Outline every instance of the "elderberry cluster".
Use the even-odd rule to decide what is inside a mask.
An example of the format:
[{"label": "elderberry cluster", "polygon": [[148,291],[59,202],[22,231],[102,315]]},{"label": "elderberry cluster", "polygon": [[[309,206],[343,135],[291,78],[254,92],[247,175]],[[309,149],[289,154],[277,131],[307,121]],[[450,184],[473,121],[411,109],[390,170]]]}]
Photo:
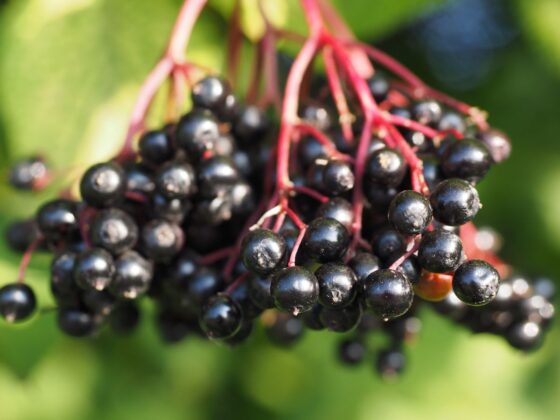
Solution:
[{"label": "elderberry cluster", "polygon": [[[225,81],[210,75],[192,86],[193,109],[175,123],[141,135],[136,153],[87,168],[80,182],[81,201],[60,197],[41,206],[34,219],[11,225],[6,239],[19,252],[40,240],[54,253],[49,283],[56,303],[60,330],[74,337],[90,336],[107,325],[122,333],[132,330],[140,319],[138,300],[146,295],[156,303],[156,323],[163,339],[173,342],[195,335],[236,345],[248,338],[259,318],[272,342],[286,346],[296,343],[308,329],[347,333],[337,349],[340,361],[353,366],[374,350],[377,370],[384,376],[398,375],[405,367],[404,343],[416,337],[422,326],[417,314],[425,301],[432,302],[438,312],[472,329],[505,336],[512,346],[526,351],[537,347],[554,314],[552,283],[537,282],[533,285],[521,276],[499,279],[510,269],[493,254],[470,241],[466,229],[482,207],[476,187],[492,166],[506,160],[510,152],[510,140],[497,129],[481,129],[466,116],[434,99],[417,100],[377,74],[367,84],[381,111],[413,121],[439,134],[433,137],[404,125],[397,130],[421,164],[413,168],[401,149],[388,146],[384,127],[374,127],[362,173],[357,173],[357,142],[350,142],[339,123],[334,123],[328,104],[307,103],[300,111],[301,121],[314,129],[295,139],[290,166],[290,190],[277,201],[268,168],[276,166],[272,141],[274,131],[267,117],[257,107],[240,104]],[[36,306],[34,293],[23,281],[0,288],[0,312],[9,322],[29,318]],[[39,163],[31,159],[18,165],[11,176],[13,186],[31,190],[34,184],[31,167]],[[382,332],[388,344],[376,349],[369,337]],[[352,127],[355,137],[363,130],[363,120],[358,112]],[[288,206],[266,206],[284,199]]]}]

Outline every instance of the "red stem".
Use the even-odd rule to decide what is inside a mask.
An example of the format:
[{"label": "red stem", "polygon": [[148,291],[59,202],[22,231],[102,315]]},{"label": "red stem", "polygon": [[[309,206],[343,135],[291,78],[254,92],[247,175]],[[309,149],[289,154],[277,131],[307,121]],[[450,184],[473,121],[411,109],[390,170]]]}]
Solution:
[{"label": "red stem", "polygon": [[233,86],[235,86],[237,82],[239,68],[239,64],[241,56],[241,49],[243,41],[243,34],[240,25],[240,0],[235,0],[233,12],[230,18],[230,24],[228,34],[228,40],[227,57],[226,61],[227,65],[226,68],[228,79]]},{"label": "red stem", "polygon": [[17,278],[17,282],[22,283],[25,281],[26,272],[31,260],[33,254],[36,250],[42,243],[45,239],[41,236],[39,236],[33,240],[24,253],[21,258]]},{"label": "red stem", "polygon": [[333,157],[344,161],[351,162],[353,161],[352,157],[346,154],[339,152],[334,144],[331,139],[320,130],[309,124],[301,123],[294,126],[294,130],[300,133],[310,135],[314,138],[326,148],[328,153]]},{"label": "red stem", "polygon": [[338,72],[336,66],[331,48],[327,47],[323,50],[323,60],[325,64],[325,70],[329,87],[335,102],[339,115],[340,122],[344,139],[349,143],[351,143],[353,139],[352,123],[354,118],[349,109]]},{"label": "red stem", "polygon": [[145,80],[141,88],[132,112],[127,131],[124,144],[116,159],[119,160],[124,160],[134,153],[132,145],[134,137],[138,132],[144,128],[144,122],[151,104],[157,92],[162,85],[171,74],[175,67],[183,62],[183,56],[195,23],[202,10],[206,4],[207,0],[186,0],[181,8],[170,36],[169,42],[164,55],[156,65]]},{"label": "red stem", "polygon": [[420,235],[416,235],[411,241],[411,246],[409,250],[407,251],[400,257],[394,262],[393,262],[389,268],[393,270],[399,267],[403,262],[417,251],[420,245],[421,240],[422,236]]}]

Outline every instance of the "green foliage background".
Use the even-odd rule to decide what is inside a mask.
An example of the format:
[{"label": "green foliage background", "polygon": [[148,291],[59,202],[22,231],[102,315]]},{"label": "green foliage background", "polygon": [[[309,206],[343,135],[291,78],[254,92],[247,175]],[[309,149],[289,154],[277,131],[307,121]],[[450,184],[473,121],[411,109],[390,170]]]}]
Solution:
[{"label": "green foliage background", "polygon": [[[45,313],[18,327],[0,324],[0,420],[41,419],[212,419],[216,418],[323,419],[419,418],[434,419],[555,419],[560,411],[560,359],[557,353],[560,335],[555,326],[542,350],[530,357],[514,352],[500,339],[484,336],[472,336],[425,310],[423,316],[424,330],[420,340],[409,349],[410,367],[401,381],[386,384],[375,376],[372,362],[352,371],[333,362],[333,334],[310,333],[296,349],[287,351],[271,347],[259,333],[245,345],[235,350],[193,340],[169,348],[160,344],[148,315],[136,335],[123,338],[104,333],[98,338],[82,342],[66,339],[55,330],[53,313]],[[118,147],[138,86],[162,50],[180,2],[176,0],[15,0],[0,4],[0,173],[4,174],[10,162],[31,152],[43,152],[57,168],[81,165],[108,157]],[[519,0],[509,2],[523,35],[498,57],[489,77],[475,89],[460,96],[490,111],[492,123],[511,134],[515,152],[509,162],[496,170],[480,187],[484,206],[479,221],[493,224],[506,238],[504,257],[531,272],[544,272],[559,278],[558,253],[560,249],[560,120],[557,113],[560,108],[560,2],[556,0]],[[379,39],[444,1],[416,0],[338,0],[334,1],[362,39]],[[215,0],[203,15],[189,49],[191,59],[215,67],[221,66],[226,27],[224,19],[230,11],[230,0]],[[36,197],[12,192],[0,185],[0,229],[13,217],[32,215],[38,203],[50,193]],[[45,269],[49,260],[41,255],[34,260],[29,277],[44,306],[49,306]],[[270,0],[276,8],[275,19],[291,27],[302,28],[295,0]],[[16,274],[17,258],[0,243],[0,284],[14,280]],[[245,0],[245,28],[251,37],[258,28],[253,0]],[[416,68],[415,58],[396,46],[392,52]]]}]

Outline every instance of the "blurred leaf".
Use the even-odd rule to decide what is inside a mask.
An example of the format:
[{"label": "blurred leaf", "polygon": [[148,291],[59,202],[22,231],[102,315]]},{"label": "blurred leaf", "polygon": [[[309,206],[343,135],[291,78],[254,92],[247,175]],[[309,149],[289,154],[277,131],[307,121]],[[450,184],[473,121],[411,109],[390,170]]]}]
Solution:
[{"label": "blurred leaf", "polygon": [[[72,2],[32,0],[19,2],[11,2],[3,9],[0,21],[0,100],[8,146],[11,156],[17,156],[39,151],[44,153],[60,166],[71,163],[80,150],[86,162],[106,158],[119,147],[138,87],[161,53],[181,2],[177,0],[148,1],[108,0],[77,0]],[[211,67],[219,66],[223,35],[223,26],[209,10],[203,14],[193,36],[189,52],[190,58]]]},{"label": "blurred leaf", "polygon": [[535,45],[542,54],[542,56],[555,66],[560,73],[560,24],[560,1],[556,0],[517,0],[517,14],[522,25],[528,37],[534,41]]},{"label": "blurred leaf", "polygon": [[[370,0],[332,0],[333,5],[337,8],[340,14],[354,32],[358,38],[370,39],[381,36],[414,18],[431,7],[444,3],[446,0],[378,0],[374,2]],[[307,27],[299,0],[261,0],[266,14],[271,22],[276,26],[300,33],[307,33]],[[242,27],[247,37],[252,40],[258,39],[264,31],[264,26],[256,0],[240,0],[242,5]],[[231,15],[235,1],[231,0],[211,0],[210,4],[226,17]]]},{"label": "blurred leaf", "polygon": [[418,18],[420,14],[433,10],[435,6],[443,4],[447,0],[377,0],[373,2],[370,0],[332,0],[333,3],[358,37],[367,40],[380,37]]}]

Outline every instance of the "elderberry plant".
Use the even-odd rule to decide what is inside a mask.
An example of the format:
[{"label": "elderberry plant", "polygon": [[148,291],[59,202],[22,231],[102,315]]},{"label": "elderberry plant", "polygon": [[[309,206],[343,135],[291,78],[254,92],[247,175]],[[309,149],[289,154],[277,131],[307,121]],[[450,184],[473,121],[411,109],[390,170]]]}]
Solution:
[{"label": "elderberry plant", "polygon": [[[120,153],[90,167],[80,176],[78,196],[69,187],[41,206],[33,219],[14,222],[5,233],[11,248],[23,253],[18,280],[0,288],[0,315],[10,323],[28,319],[40,305],[24,277],[32,254],[41,247],[53,253],[49,277],[60,330],[71,337],[88,337],[108,327],[121,334],[132,331],[140,320],[140,300],[152,299],[156,306],[156,324],[163,341],[172,342],[195,336],[237,345],[247,339],[256,325],[263,325],[272,343],[293,346],[308,329],[345,333],[337,353],[343,364],[357,365],[374,351],[377,369],[384,376],[398,375],[406,366],[404,344],[418,336],[421,325],[418,315],[421,306],[433,306],[438,313],[474,331],[501,335],[515,348],[527,351],[538,348],[554,315],[554,287],[548,279],[529,280],[498,257],[494,232],[477,229],[472,222],[482,207],[476,187],[492,167],[507,160],[512,145],[505,134],[489,126],[484,112],[432,89],[402,65],[378,49],[357,41],[327,1],[300,0],[310,30],[306,36],[277,29],[264,16],[266,32],[258,43],[257,68],[262,70],[251,84],[244,100],[234,89],[241,44],[236,38],[229,45],[227,78],[184,60],[183,53],[205,0],[185,0],[165,52],[141,88]],[[22,190],[46,189],[53,175],[42,157],[32,157],[15,164],[8,179],[12,187]],[[157,91],[170,80],[167,119],[158,127],[147,127],[147,116]],[[282,39],[302,45],[284,81],[277,74],[277,44]],[[383,348],[371,347],[370,335],[386,334],[389,344]],[[191,109],[185,110],[185,86],[190,92]],[[312,66],[321,60],[326,80]],[[233,13],[232,28],[239,24],[239,13]],[[317,80],[318,89],[305,88]]]}]

